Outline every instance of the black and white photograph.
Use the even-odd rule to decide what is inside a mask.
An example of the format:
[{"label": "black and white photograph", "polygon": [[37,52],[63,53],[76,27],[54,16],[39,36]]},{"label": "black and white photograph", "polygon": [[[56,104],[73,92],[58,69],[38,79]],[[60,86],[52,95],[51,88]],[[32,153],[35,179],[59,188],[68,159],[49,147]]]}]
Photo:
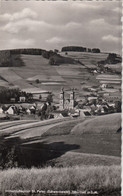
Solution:
[{"label": "black and white photograph", "polygon": [[122,196],[121,177],[121,152],[122,128],[121,123],[122,91],[122,0],[112,1],[107,0],[93,1],[39,0],[1,0],[0,3],[0,196],[99,196]]}]

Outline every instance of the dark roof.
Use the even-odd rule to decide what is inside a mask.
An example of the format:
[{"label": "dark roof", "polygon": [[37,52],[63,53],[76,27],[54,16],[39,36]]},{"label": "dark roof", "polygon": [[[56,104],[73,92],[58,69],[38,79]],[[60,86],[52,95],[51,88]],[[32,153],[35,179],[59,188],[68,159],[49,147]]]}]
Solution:
[{"label": "dark roof", "polygon": [[91,116],[91,114],[87,111],[83,113],[86,115],[84,116]]}]

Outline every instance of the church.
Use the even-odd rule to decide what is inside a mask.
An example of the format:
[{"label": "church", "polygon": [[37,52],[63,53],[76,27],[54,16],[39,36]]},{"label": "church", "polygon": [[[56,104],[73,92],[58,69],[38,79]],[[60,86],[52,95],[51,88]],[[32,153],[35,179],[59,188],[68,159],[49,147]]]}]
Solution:
[{"label": "church", "polygon": [[59,107],[60,110],[69,109],[73,109],[74,108],[75,100],[75,94],[74,90],[75,89],[71,90],[70,94],[70,98],[68,99],[65,98],[65,92],[63,88],[60,93],[60,109]]}]

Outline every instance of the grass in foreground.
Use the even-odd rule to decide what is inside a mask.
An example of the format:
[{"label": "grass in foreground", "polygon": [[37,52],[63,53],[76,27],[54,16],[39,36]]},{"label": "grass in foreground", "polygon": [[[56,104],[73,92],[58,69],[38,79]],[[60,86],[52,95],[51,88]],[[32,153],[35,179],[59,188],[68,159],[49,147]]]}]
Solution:
[{"label": "grass in foreground", "polygon": [[30,169],[11,169],[5,170],[0,172],[0,191],[4,189],[19,190],[63,190],[61,191],[68,190],[79,190],[77,191],[84,190],[113,190],[120,189],[121,183],[121,176],[120,178],[121,171],[120,166],[109,166],[111,167],[105,166],[97,166],[99,167],[91,166],[86,166],[80,167],[76,166],[78,167],[66,168],[52,168],[50,167],[42,169],[38,169],[34,168]]}]

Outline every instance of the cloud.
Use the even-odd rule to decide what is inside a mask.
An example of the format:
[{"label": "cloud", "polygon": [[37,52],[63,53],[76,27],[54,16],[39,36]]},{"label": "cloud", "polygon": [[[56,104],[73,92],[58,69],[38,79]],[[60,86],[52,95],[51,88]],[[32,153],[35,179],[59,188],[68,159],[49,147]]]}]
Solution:
[{"label": "cloud", "polygon": [[102,39],[103,40],[109,42],[116,42],[120,41],[119,37],[116,37],[112,35],[105,35],[107,36],[103,36]]},{"label": "cloud", "polygon": [[7,32],[16,34],[23,30],[28,31],[34,31],[32,32],[39,30],[39,28],[46,28],[51,27],[51,25],[43,21],[34,20],[30,19],[24,19],[26,20],[21,20],[14,22],[10,22],[6,24],[6,25],[1,28],[2,30]]},{"label": "cloud", "polygon": [[[65,27],[68,28],[76,28],[81,27],[82,24],[80,23],[74,22],[70,22],[66,24]],[[63,26],[64,28],[64,25]]]},{"label": "cloud", "polygon": [[2,15],[0,15],[0,21],[2,21],[0,30],[13,34],[16,34],[23,30],[30,31],[35,31],[37,26],[42,25],[44,25],[44,23],[45,22],[36,20],[37,16],[37,13],[31,9],[29,8],[25,8],[21,10],[21,11],[10,14],[11,13],[6,13]]},{"label": "cloud", "polygon": [[120,9],[120,5],[119,7],[116,7],[112,10],[117,13],[122,13],[122,9]]},{"label": "cloud", "polygon": [[0,15],[0,20],[5,21],[3,20],[8,21],[15,21],[26,18],[30,18],[35,19],[37,17],[37,13],[32,10],[29,8],[24,8],[22,11],[13,13],[14,14],[10,14],[6,13],[2,15]]},{"label": "cloud", "polygon": [[0,21],[6,21],[10,20],[11,14],[6,13],[2,15],[0,15]]},{"label": "cloud", "polygon": [[60,49],[66,45],[77,45],[84,46],[89,48],[98,47],[103,51],[111,51],[120,50],[120,46],[121,29],[120,14],[118,10],[122,11],[119,2],[97,1],[93,2],[73,1],[62,2],[32,1],[18,1],[13,3],[12,1],[7,2],[3,0],[2,5],[2,11],[3,15],[0,15],[0,49],[10,46],[15,47],[22,47],[26,45],[33,47],[39,47],[47,49],[52,49],[56,48]]},{"label": "cloud", "polygon": [[84,2],[82,3],[78,1],[79,2],[74,2],[72,3],[72,7],[80,10],[81,9],[85,10],[85,9],[89,10],[87,9],[94,10],[99,9],[100,5],[94,2]]},{"label": "cloud", "polygon": [[105,25],[106,23],[104,19],[105,18],[98,18],[100,19],[95,19],[90,21],[91,24],[98,25]]},{"label": "cloud", "polygon": [[58,43],[62,43],[66,41],[62,38],[58,37],[53,37],[45,41],[48,43],[54,44],[53,43],[55,44]]},{"label": "cloud", "polygon": [[26,47],[30,47],[34,45],[35,41],[33,39],[29,39],[23,40],[24,39],[19,39],[13,38],[15,39],[11,39],[8,44],[10,48],[19,48],[23,47],[21,48]]}]

